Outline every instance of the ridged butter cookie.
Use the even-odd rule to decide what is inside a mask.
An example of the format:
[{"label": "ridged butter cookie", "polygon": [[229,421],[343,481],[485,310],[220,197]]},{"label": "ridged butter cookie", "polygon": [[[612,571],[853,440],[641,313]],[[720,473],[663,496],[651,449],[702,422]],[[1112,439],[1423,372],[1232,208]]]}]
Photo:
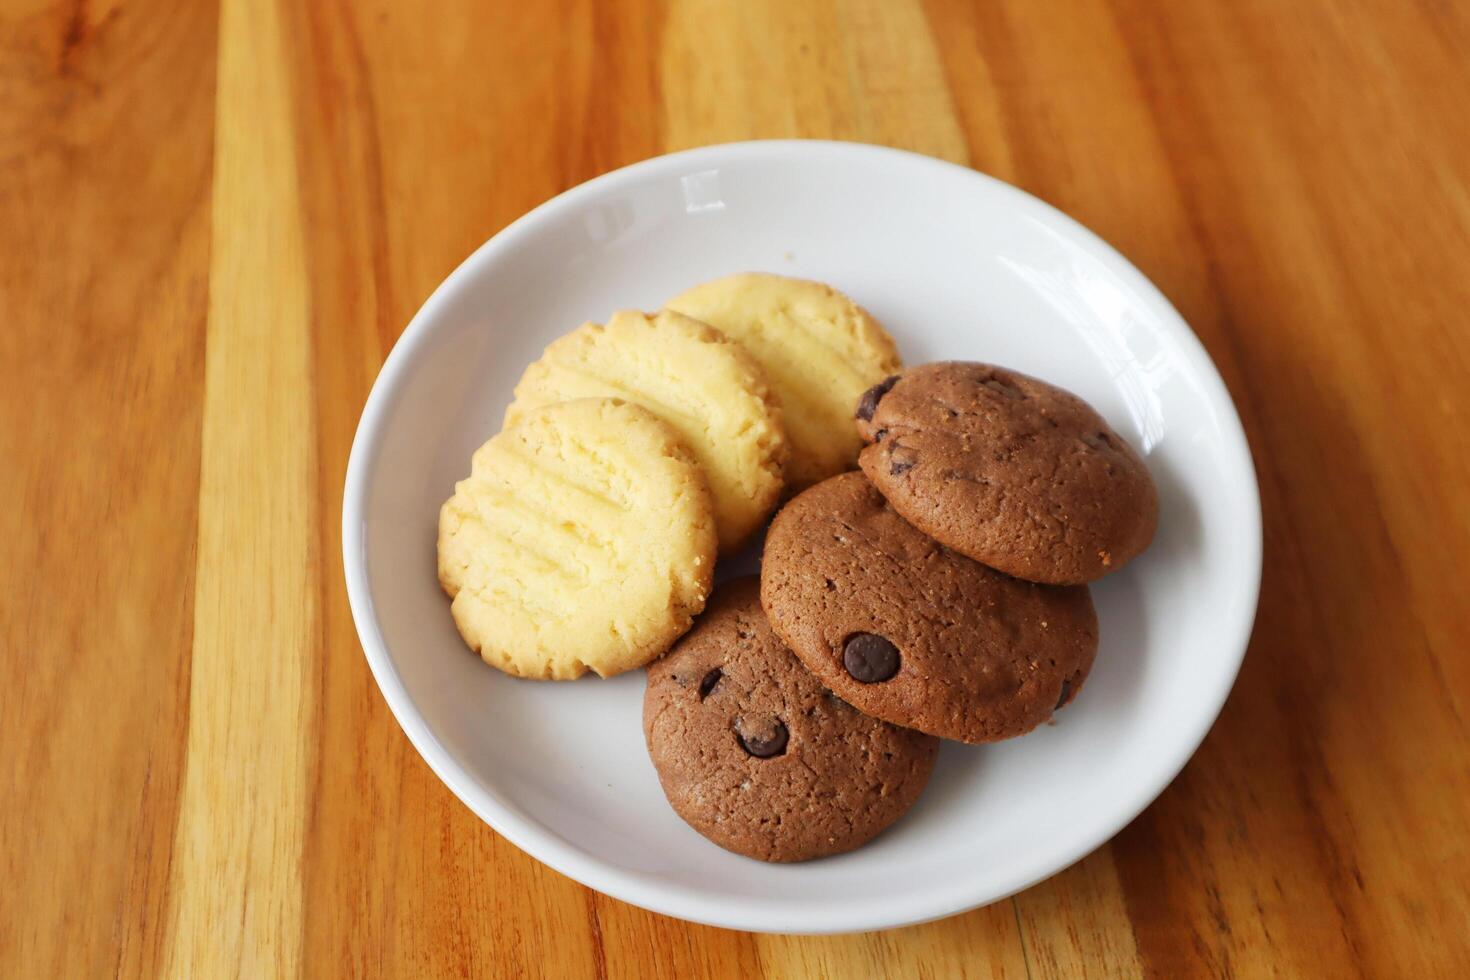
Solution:
[{"label": "ridged butter cookie", "polygon": [[900,370],[901,363],[894,341],[870,314],[848,297],[824,284],[769,274],[751,273],[734,275],[699,285],[668,301],[668,307],[709,323],[747,348],[763,368],[784,410],[791,457],[787,467],[787,484],[796,491],[854,466],[861,442],[850,426],[853,406],[865,389]]},{"label": "ridged butter cookie", "polygon": [[616,397],[644,407],[672,426],[705,472],[713,499],[720,548],[729,552],[739,547],[766,520],[781,494],[787,449],[780,411],[757,364],[745,350],[708,325],[669,310],[652,315],[634,311],[615,312],[606,325],[589,323],[550,344],[540,359],[529,366],[516,388],[504,421],[508,427],[541,405],[583,397]]},{"label": "ridged butter cookie", "polygon": [[571,679],[589,669],[605,677],[643,665],[666,651],[705,606],[717,552],[712,505],[704,477],[675,432],[647,410],[615,400],[577,400],[528,412],[474,453],[471,472],[441,509],[438,543],[439,577],[461,636],[486,662],[510,674],[530,678]]}]

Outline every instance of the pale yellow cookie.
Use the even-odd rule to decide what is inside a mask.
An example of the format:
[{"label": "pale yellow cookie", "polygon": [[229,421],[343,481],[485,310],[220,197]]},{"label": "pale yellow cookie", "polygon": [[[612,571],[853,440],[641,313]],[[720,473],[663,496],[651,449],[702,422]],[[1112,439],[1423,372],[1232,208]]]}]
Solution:
[{"label": "pale yellow cookie", "polygon": [[901,370],[902,364],[892,338],[872,316],[848,297],[824,284],[768,274],[750,273],[729,276],[694,287],[668,301],[667,307],[708,323],[742,345],[759,361],[784,412],[783,420],[791,452],[785,473],[788,486],[793,492],[854,467],[862,442],[853,425],[854,408],[865,390]]},{"label": "pale yellow cookie", "polygon": [[711,587],[716,545],[712,505],[705,478],[675,432],[646,409],[614,399],[584,399],[534,410],[483,445],[473,456],[471,472],[441,509],[438,542],[439,579],[452,601],[452,615],[464,640],[488,663],[508,673],[529,678],[572,679],[589,669],[605,677],[641,666],[665,652],[703,608]]},{"label": "pale yellow cookie", "polygon": [[720,550],[733,551],[761,526],[778,501],[783,484],[783,468],[787,452],[780,413],[759,366],[742,347],[709,326],[669,310],[651,315],[633,311],[616,312],[605,326],[590,322],[552,343],[538,361],[529,366],[515,390],[515,400],[504,416],[508,427],[539,406],[573,398],[611,396],[644,406],[674,428],[704,470],[713,499]]}]

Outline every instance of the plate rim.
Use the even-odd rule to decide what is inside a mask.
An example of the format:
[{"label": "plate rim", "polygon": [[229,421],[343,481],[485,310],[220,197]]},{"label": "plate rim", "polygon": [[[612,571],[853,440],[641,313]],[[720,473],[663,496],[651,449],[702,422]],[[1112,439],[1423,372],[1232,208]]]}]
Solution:
[{"label": "plate rim", "polygon": [[[1233,399],[1199,338],[1162,292],[1120,252],[1082,224],[1036,196],[972,168],[905,150],[859,142],[783,139],[713,144],[652,157],[601,175],[554,196],[501,229],[473,251],[432,291],[393,345],[374,380],[355,431],[344,479],[341,529],[345,582],[354,625],[374,680],[401,728],[429,767],[472,812],[527,855],[590,888],[653,912],[716,927],[793,935],[859,932],[924,923],[1001,901],[1073,865],[1112,838],[1146,809],[1183,770],[1219,717],[1238,676],[1254,626],[1262,571],[1263,537],[1258,478],[1250,448]],[[511,807],[469,775],[436,737],[402,682],[380,631],[367,577],[365,523],[366,478],[381,449],[383,432],[412,353],[425,343],[435,320],[452,295],[550,215],[573,207],[615,185],[691,166],[786,154],[862,157],[902,167],[927,168],[973,181],[1070,241],[1076,241],[1142,297],[1203,386],[1206,399],[1213,405],[1232,468],[1240,472],[1249,498],[1240,507],[1248,523],[1235,541],[1244,551],[1244,601],[1226,648],[1235,651],[1233,664],[1220,677],[1217,705],[1199,715],[1154,768],[1128,794],[1119,819],[1106,821],[1036,873],[1014,873],[998,887],[963,887],[967,878],[904,904],[898,912],[872,901],[817,908],[778,903],[761,906],[748,896],[715,901],[703,892],[667,882],[653,883],[637,872],[609,865]]]}]

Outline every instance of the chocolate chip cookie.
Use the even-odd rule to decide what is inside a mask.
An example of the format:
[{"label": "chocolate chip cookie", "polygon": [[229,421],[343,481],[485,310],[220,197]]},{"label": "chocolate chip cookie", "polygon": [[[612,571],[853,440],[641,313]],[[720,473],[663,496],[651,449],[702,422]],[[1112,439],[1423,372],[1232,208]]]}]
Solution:
[{"label": "chocolate chip cookie", "polygon": [[862,845],[896,821],[918,797],[930,775],[938,749],[937,739],[868,717],[827,691],[773,633],[761,608],[757,580],[746,577],[723,585],[694,629],[667,656],[648,666],[643,723],[648,747],[666,797],[680,817],[713,842],[733,852],[766,861],[793,862],[847,851]]},{"label": "chocolate chip cookie", "polygon": [[903,519],[862,473],[835,476],[798,495],[779,512],[767,535],[761,577],[761,600],[773,629],[827,688],[863,712],[898,725],[965,742],[990,742],[1023,734],[1050,718],[1053,712],[1075,698],[1093,662],[1099,640],[1096,617],[1087,586],[1046,586],[1009,577],[943,546]]},{"label": "chocolate chip cookie", "polygon": [[857,429],[868,444],[860,454],[861,469],[901,515],[925,533],[962,554],[1014,576],[1042,583],[1071,584],[1093,581],[1125,565],[1149,545],[1159,520],[1156,490],[1144,461],[1086,402],[1066,391],[1020,373],[980,363],[942,362],[919,366],[877,385],[862,396],[856,408]]}]

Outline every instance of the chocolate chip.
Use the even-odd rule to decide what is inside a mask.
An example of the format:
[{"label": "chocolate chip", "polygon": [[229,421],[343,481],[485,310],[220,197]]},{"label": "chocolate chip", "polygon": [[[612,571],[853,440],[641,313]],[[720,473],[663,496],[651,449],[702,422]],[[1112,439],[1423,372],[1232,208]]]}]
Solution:
[{"label": "chocolate chip", "polygon": [[1080,437],[1083,442],[1091,448],[1099,451],[1105,447],[1111,447],[1111,441],[1106,433],[1099,432],[1095,434],[1084,434]]},{"label": "chocolate chip", "polygon": [[700,682],[698,690],[699,697],[702,702],[715,688],[719,683],[723,676],[721,668],[714,668],[705,674]]},{"label": "chocolate chip", "polygon": [[742,747],[751,755],[757,758],[769,758],[781,755],[785,752],[789,738],[788,728],[777,718],[763,718],[748,724],[743,719],[736,722],[736,733]]},{"label": "chocolate chip", "polygon": [[1054,710],[1058,710],[1068,702],[1071,688],[1069,679],[1064,679],[1061,686],[1060,697]]},{"label": "chocolate chip", "polygon": [[1024,395],[1019,389],[1000,380],[992,378],[992,379],[984,381],[982,385],[1010,399],[1021,399]]},{"label": "chocolate chip", "polygon": [[890,475],[897,476],[904,474],[913,468],[915,464],[911,461],[904,461],[894,460],[890,466]]},{"label": "chocolate chip", "polygon": [[843,661],[846,670],[851,677],[861,683],[875,683],[888,680],[896,674],[899,668],[900,656],[897,647],[884,637],[869,633],[858,633],[848,638],[844,644]]},{"label": "chocolate chip", "polygon": [[879,400],[891,390],[900,377],[896,375],[889,377],[865,391],[860,399],[854,417],[863,421],[870,421],[875,413]]}]

